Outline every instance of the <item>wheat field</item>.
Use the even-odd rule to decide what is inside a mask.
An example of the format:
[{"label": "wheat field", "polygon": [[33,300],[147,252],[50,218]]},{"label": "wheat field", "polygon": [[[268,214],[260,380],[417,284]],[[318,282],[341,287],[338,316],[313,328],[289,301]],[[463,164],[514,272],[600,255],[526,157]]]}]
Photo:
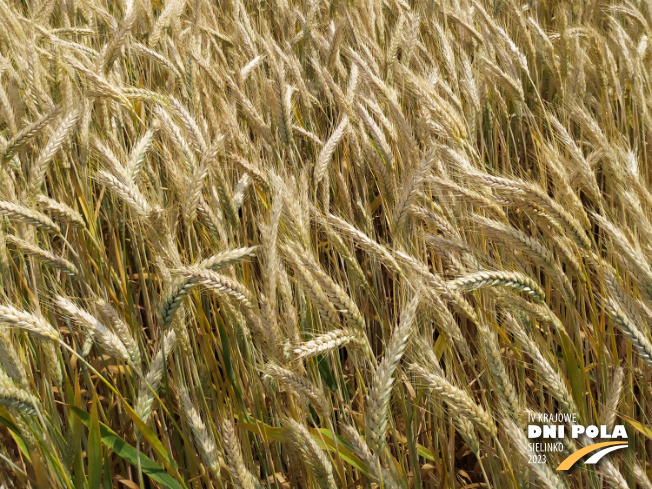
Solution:
[{"label": "wheat field", "polygon": [[[652,448],[652,174],[652,45],[652,1],[430,0],[0,0],[0,487],[93,489],[288,488],[651,488],[647,447]],[[545,463],[531,463],[527,427],[531,417],[566,412],[583,425],[626,426],[629,446],[593,465],[579,463],[569,472],[554,470],[564,458],[592,441],[564,439],[561,451],[547,453]]]}]

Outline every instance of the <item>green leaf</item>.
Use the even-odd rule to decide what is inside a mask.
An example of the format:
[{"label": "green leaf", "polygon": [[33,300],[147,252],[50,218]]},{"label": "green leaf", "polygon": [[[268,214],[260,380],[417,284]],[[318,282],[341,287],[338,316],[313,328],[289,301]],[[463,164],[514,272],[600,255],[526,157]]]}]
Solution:
[{"label": "green leaf", "polygon": [[102,450],[100,428],[98,412],[98,402],[97,397],[93,402],[91,410],[89,427],[88,450],[88,485],[89,489],[100,489],[102,469]]},{"label": "green leaf", "polygon": [[176,463],[168,453],[154,432],[145,424],[134,410],[127,403],[123,403],[123,405],[127,414],[136,425],[141,434],[147,441],[155,452],[168,472],[172,474],[178,474],[178,467]]},{"label": "green leaf", "polygon": [[[74,451],[72,464],[73,476],[73,484],[76,489],[86,489],[86,477],[84,465],[82,445],[82,424],[80,419],[73,414],[70,415],[71,437],[70,441]],[[75,406],[79,407],[82,405],[81,394],[81,388],[79,382],[79,376],[75,375],[73,402]]]},{"label": "green leaf", "polygon": [[[99,427],[102,442],[109,448],[122,458],[137,468],[138,463],[137,458],[138,456],[136,448],[130,445],[107,426],[100,422]],[[169,489],[183,489],[184,487],[164,470],[160,465],[142,453],[140,455],[140,462],[143,473],[162,486]],[[89,426],[91,421],[88,413],[74,406],[69,406],[72,412],[81,420],[84,425]]]},{"label": "green leaf", "polygon": [[104,457],[104,472],[103,489],[112,489],[112,483],[111,478],[112,478],[111,474],[111,470],[110,461],[108,456]]},{"label": "green leaf", "polygon": [[326,357],[322,355],[318,355],[316,358],[317,363],[320,374],[324,382],[329,388],[332,392],[338,392],[339,387],[332,371],[329,366],[328,361]]},{"label": "green leaf", "polygon": [[19,430],[12,421],[0,415],[0,423],[6,426],[9,430],[10,434],[16,443],[24,457],[31,463],[31,460],[28,449],[21,435]]}]

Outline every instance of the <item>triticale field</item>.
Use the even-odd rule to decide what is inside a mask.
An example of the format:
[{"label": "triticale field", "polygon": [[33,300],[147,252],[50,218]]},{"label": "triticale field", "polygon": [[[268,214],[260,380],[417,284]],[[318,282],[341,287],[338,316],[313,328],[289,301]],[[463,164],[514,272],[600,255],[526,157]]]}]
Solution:
[{"label": "triticale field", "polygon": [[[652,0],[0,0],[0,489],[143,489],[582,488],[651,489],[652,387]],[[565,459],[597,442],[622,443],[595,465],[586,457],[567,470],[556,470]],[[563,436],[539,439],[529,431],[542,425],[564,426]],[[570,436],[574,425],[587,433]]]}]

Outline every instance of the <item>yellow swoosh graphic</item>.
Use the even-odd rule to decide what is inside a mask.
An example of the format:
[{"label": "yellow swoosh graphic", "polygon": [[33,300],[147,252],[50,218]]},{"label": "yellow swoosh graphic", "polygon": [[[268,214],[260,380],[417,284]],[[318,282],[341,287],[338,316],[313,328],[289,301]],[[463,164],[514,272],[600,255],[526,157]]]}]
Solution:
[{"label": "yellow swoosh graphic", "polygon": [[593,444],[585,447],[577,451],[570,455],[558,466],[556,470],[559,471],[569,470],[577,461],[585,455],[592,452],[604,447],[612,446],[617,445],[627,445],[627,442],[603,442],[601,443]]}]

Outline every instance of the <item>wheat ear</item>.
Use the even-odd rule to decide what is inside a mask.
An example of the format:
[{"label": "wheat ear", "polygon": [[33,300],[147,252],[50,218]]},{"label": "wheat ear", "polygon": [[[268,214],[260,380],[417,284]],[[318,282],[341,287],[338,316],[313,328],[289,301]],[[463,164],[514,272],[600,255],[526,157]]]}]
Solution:
[{"label": "wheat ear", "polygon": [[[161,320],[164,327],[171,324],[174,314],[190,291],[198,282],[190,276],[185,276],[176,281],[163,301],[160,311]],[[230,265],[235,264],[252,257],[256,255],[259,247],[245,247],[219,253],[203,260],[195,265],[196,269],[213,270],[217,270]]]},{"label": "wheat ear", "polygon": [[459,411],[493,437],[497,432],[496,427],[491,417],[482,407],[475,403],[468,393],[452,384],[445,378],[433,372],[430,372],[418,365],[412,365],[411,368],[417,375],[425,381],[427,387],[435,391],[448,404],[454,409]]},{"label": "wheat ear", "polygon": [[62,271],[69,276],[75,276],[79,274],[78,270],[73,263],[61,257],[54,254],[24,240],[12,235],[6,235],[6,241],[12,244],[25,253],[33,257],[54,268]]},{"label": "wheat ear", "polygon": [[[541,485],[547,489],[566,489],[566,486],[555,472],[553,472],[547,464],[542,465],[536,464],[528,464],[528,466]],[[509,438],[516,448],[515,452],[519,454],[525,463],[528,451],[528,445],[529,441],[521,429],[512,421],[508,419],[504,419],[502,423]]]},{"label": "wheat ear", "polygon": [[201,417],[199,412],[195,407],[191,400],[185,387],[178,386],[177,392],[180,402],[182,414],[190,427],[194,438],[199,448],[203,458],[211,472],[219,479],[221,480],[219,455],[215,439],[211,431],[207,427]]},{"label": "wheat ear", "polygon": [[315,164],[314,173],[314,180],[316,184],[319,184],[326,174],[326,170],[337,145],[344,135],[349,124],[349,117],[344,114],[340,122],[327,141],[321,151]]},{"label": "wheat ear", "polygon": [[612,429],[615,424],[618,413],[618,407],[623,388],[624,372],[622,366],[616,367],[608,385],[608,395],[602,408],[600,419],[600,423]]},{"label": "wheat ear", "polygon": [[384,446],[388,419],[388,411],[394,379],[394,373],[405,351],[416,318],[417,308],[419,304],[419,296],[415,296],[405,307],[401,315],[400,323],[393,332],[389,342],[385,350],[385,354],[374,375],[367,399],[367,408],[366,425],[368,442],[375,452],[380,452]]},{"label": "wheat ear", "polygon": [[59,125],[53,133],[38,158],[34,165],[32,188],[34,192],[38,191],[43,184],[48,168],[50,162],[54,157],[80,116],[80,110],[73,109],[62,119]]},{"label": "wheat ear", "polygon": [[7,374],[16,382],[23,387],[27,387],[28,384],[25,367],[14,346],[11,333],[8,330],[0,329],[0,364]]},{"label": "wheat ear", "polygon": [[57,296],[54,300],[55,305],[66,315],[83,331],[87,331],[91,333],[94,340],[113,356],[124,361],[130,361],[130,356],[125,346],[117,335],[100,322],[90,314],[77,306],[71,301],[61,296]]},{"label": "wheat ear", "polygon": [[642,360],[647,364],[649,368],[652,368],[652,343],[649,338],[630,318],[613,298],[608,298],[606,302],[606,308],[609,314],[617,326],[638,352]]},{"label": "wheat ear", "polygon": [[134,409],[143,422],[146,424],[152,411],[155,395],[158,391],[163,376],[167,358],[177,345],[177,337],[174,329],[169,329],[162,339],[161,346],[151,363],[144,380],[140,386]]},{"label": "wheat ear", "polygon": [[6,216],[11,220],[15,220],[38,228],[46,230],[54,234],[60,234],[61,232],[60,227],[56,224],[47,216],[37,211],[34,211],[23,206],[4,201],[0,201],[0,215]]},{"label": "wheat ear", "polygon": [[63,222],[67,222],[75,226],[82,228],[86,225],[82,217],[77,211],[66,205],[50,198],[44,195],[39,195],[37,198],[38,205],[40,206],[52,216],[56,219]]},{"label": "wheat ear", "polygon": [[284,432],[286,440],[291,443],[298,452],[303,462],[308,468],[316,485],[322,489],[333,489],[337,488],[333,475],[332,465],[327,455],[317,444],[313,439],[309,431],[302,425],[292,419],[286,418],[283,423],[284,427]]},{"label": "wheat ear", "polygon": [[321,416],[326,416],[329,411],[329,406],[325,396],[314,384],[307,379],[285,368],[272,364],[267,364],[263,370],[264,374],[272,378],[299,396],[307,396],[318,411]]},{"label": "wheat ear", "polygon": [[114,330],[122,342],[125,346],[134,365],[141,365],[141,357],[138,345],[133,336],[128,325],[125,322],[118,314],[114,308],[104,301],[98,301],[98,306],[100,309],[110,320]]},{"label": "wheat ear", "polygon": [[126,183],[115,176],[101,169],[95,177],[98,182],[108,188],[125,202],[140,217],[147,217],[151,214],[152,210],[151,206],[132,182]]},{"label": "wheat ear", "polygon": [[38,315],[31,314],[25,311],[21,311],[13,306],[7,305],[0,305],[0,323],[5,323],[13,327],[25,330],[41,338],[49,340],[58,341],[60,336],[57,330],[42,317]]},{"label": "wheat ear", "polygon": [[490,271],[481,271],[466,275],[447,283],[449,287],[462,291],[471,291],[488,286],[492,287],[496,286],[507,287],[524,292],[540,302],[545,301],[545,294],[539,285],[531,278],[523,274],[516,272]]},{"label": "wheat ear", "polygon": [[303,250],[297,244],[285,246],[283,249],[287,250],[291,247],[294,257],[298,258],[311,274],[313,278],[317,281],[330,300],[339,310],[351,325],[361,331],[365,331],[365,322],[357,306],[347,293],[326,274],[316,260]]},{"label": "wheat ear", "polygon": [[341,428],[345,436],[352,446],[356,455],[360,458],[365,465],[372,479],[382,487],[389,489],[397,489],[401,486],[397,483],[389,470],[381,464],[379,457],[374,455],[365,441],[361,436],[356,429],[351,426],[345,425]]},{"label": "wheat ear", "polygon": [[632,472],[637,483],[644,489],[652,489],[652,483],[648,477],[646,472],[644,468],[638,463],[634,463]]},{"label": "wheat ear", "polygon": [[36,415],[39,403],[37,398],[23,389],[17,386],[4,370],[0,369],[0,405],[3,405],[10,409],[29,415]]},{"label": "wheat ear", "polygon": [[363,341],[360,336],[346,330],[339,329],[326,333],[306,342],[294,345],[289,345],[285,348],[289,356],[296,360],[308,358],[333,350],[351,343],[355,343],[357,347]]},{"label": "wheat ear", "polygon": [[232,482],[236,489],[256,489],[258,485],[254,475],[246,468],[242,454],[239,440],[236,435],[235,428],[230,420],[224,419],[221,424],[221,428],[222,436],[221,441],[225,452],[227,465],[230,473]]},{"label": "wheat ear", "polygon": [[553,396],[559,402],[566,412],[571,413],[577,413],[578,411],[574,401],[560,375],[550,364],[544,357],[540,349],[517,320],[510,313],[505,313],[505,323],[513,334],[515,338],[522,346],[533,362],[535,368],[543,378]]}]

